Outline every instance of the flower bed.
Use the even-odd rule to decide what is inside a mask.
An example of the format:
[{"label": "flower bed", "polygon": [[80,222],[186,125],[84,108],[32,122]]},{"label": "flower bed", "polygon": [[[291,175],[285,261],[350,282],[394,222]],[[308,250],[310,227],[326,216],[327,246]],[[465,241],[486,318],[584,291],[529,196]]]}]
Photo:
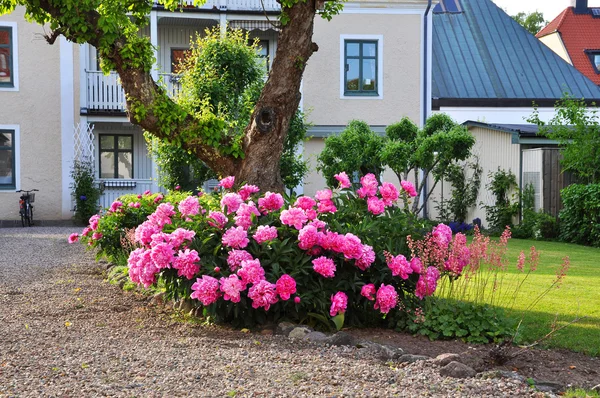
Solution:
[{"label": "flower bed", "polygon": [[172,298],[190,298],[205,308],[205,313],[235,324],[247,326],[282,319],[304,322],[310,317],[327,321],[327,316],[336,317],[335,324],[371,325],[400,310],[400,302],[417,301],[434,293],[440,276],[448,275],[456,279],[471,259],[464,234],[453,235],[449,227],[440,224],[422,241],[424,224],[395,204],[402,195],[414,196],[414,187],[404,180],[400,193],[393,184],[379,182],[372,174],[364,176],[358,189],[353,191],[348,177],[342,172],[337,178],[341,189],[334,192],[328,189],[320,191],[313,197],[285,198],[276,192],[260,194],[257,187],[245,185],[235,191],[233,176],[221,180],[221,192],[192,196],[188,193],[129,195],[114,203],[103,216],[93,216],[81,237],[83,242],[118,260],[127,254],[130,280],[147,288],[160,284]]}]

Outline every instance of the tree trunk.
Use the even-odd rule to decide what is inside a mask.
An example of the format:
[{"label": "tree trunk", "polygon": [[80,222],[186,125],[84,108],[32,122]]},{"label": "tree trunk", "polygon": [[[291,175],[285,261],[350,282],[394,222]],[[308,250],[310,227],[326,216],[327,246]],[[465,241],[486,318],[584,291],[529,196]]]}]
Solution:
[{"label": "tree trunk", "polygon": [[246,129],[243,143],[245,158],[237,163],[235,173],[236,181],[245,182],[259,186],[263,192],[268,191],[282,192],[284,188],[280,173],[280,159],[290,122],[298,108],[301,97],[300,86],[307,61],[317,48],[312,39],[316,9],[314,0],[297,2],[292,8],[281,10],[289,15],[289,22],[283,26],[278,38],[277,50],[267,82],[256,105],[250,122]]}]

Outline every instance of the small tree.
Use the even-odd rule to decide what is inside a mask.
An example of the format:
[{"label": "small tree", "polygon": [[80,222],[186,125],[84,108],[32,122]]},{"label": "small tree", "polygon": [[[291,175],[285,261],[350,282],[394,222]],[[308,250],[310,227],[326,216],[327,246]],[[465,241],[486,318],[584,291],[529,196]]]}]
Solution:
[{"label": "small tree", "polygon": [[[457,124],[447,114],[435,114],[428,118],[424,127],[420,130],[409,118],[403,118],[400,122],[387,127],[385,144],[382,150],[381,157],[383,163],[390,167],[400,180],[408,180],[412,175],[418,195],[414,199],[411,210],[415,215],[422,210],[437,185],[450,165],[454,162],[464,160],[470,156],[475,140],[465,127]],[[426,182],[430,174],[433,178],[433,183],[429,185],[425,191]]]},{"label": "small tree", "polygon": [[[224,131],[228,132],[231,141],[240,144],[243,131],[249,120],[264,83],[263,76],[264,70],[258,61],[256,55],[256,42],[252,43],[248,34],[240,30],[229,30],[223,36],[218,28],[206,30],[206,35],[202,37],[198,36],[191,46],[190,53],[179,66],[181,89],[175,101],[187,112],[201,119],[207,115],[216,114],[224,125]],[[208,179],[216,177],[216,173],[198,158],[175,143],[146,134],[147,140],[151,143],[152,153],[161,169],[161,184],[171,190],[178,185],[187,190],[193,190]],[[281,177],[285,185],[292,188],[299,184],[307,170],[306,162],[296,155],[297,145],[305,139],[307,129],[301,112],[296,112],[290,124],[281,160]],[[237,156],[235,150],[232,155]]]},{"label": "small tree", "polygon": [[360,176],[370,173],[372,173],[379,178],[384,169],[384,165],[381,158],[382,152],[384,145],[384,139],[371,130],[368,124],[362,121],[355,120],[350,122],[346,128],[339,135],[328,137],[325,141],[325,147],[318,157],[318,165],[317,169],[323,174],[329,186],[335,186],[337,182],[334,178],[334,175],[343,171],[351,175],[357,174]]},{"label": "small tree", "polygon": [[549,23],[545,20],[542,12],[536,11],[531,13],[520,12],[511,17],[532,34],[535,35],[545,26]]},{"label": "small tree", "polygon": [[538,110],[534,107],[534,111],[528,122],[536,124],[540,127],[540,133],[559,142],[563,158],[561,162],[564,170],[574,172],[582,182],[593,183],[600,183],[600,124],[598,118],[597,109],[593,103],[591,108],[587,106],[584,100],[578,100],[565,93],[563,98],[557,102],[555,109],[555,115],[547,124],[540,120]]},{"label": "small tree", "polygon": [[444,179],[451,184],[453,189],[450,197],[442,207],[442,214],[452,218],[449,221],[465,222],[469,209],[476,205],[481,183],[481,177],[483,170],[477,157],[470,161],[458,163],[458,162],[450,164],[444,174]]},{"label": "small tree", "polygon": [[514,198],[512,194],[517,187],[517,182],[515,174],[510,170],[506,171],[499,168],[496,172],[490,172],[488,176],[492,180],[485,187],[494,195],[494,205],[489,206],[487,205],[484,206],[490,229],[496,232],[500,233],[508,226],[513,227],[513,218],[518,214],[519,204]]},{"label": "small tree", "polygon": [[101,194],[101,190],[95,182],[93,164],[89,161],[82,161],[76,160],[73,164],[70,175],[72,179],[71,187],[73,197],[75,201],[75,211],[74,216],[76,220],[83,223],[87,223],[90,217],[98,212],[99,208],[99,199]]}]

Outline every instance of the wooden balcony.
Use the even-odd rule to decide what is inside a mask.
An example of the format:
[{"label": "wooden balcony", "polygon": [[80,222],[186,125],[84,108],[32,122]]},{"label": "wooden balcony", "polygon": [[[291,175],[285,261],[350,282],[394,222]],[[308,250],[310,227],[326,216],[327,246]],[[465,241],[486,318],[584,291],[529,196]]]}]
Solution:
[{"label": "wooden balcony", "polygon": [[[249,0],[207,0],[201,7],[196,7],[193,0],[182,0],[182,10],[207,10],[230,11],[249,11],[260,12],[264,11],[269,12],[279,12],[281,8],[279,3],[274,0]],[[160,6],[155,1],[155,7],[160,8]]]}]

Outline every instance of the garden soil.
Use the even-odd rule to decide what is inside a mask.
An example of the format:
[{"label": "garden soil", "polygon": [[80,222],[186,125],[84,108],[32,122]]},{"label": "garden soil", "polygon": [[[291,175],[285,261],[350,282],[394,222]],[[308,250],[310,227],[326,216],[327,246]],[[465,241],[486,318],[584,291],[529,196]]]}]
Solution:
[{"label": "garden soil", "polygon": [[[92,252],[86,251],[82,245],[67,245],[67,238],[73,228],[0,228],[0,397],[255,397],[386,397],[390,396],[413,397],[538,397],[543,395],[519,381],[508,379],[453,379],[440,376],[438,367],[427,360],[408,365],[384,362],[355,347],[326,347],[289,339],[283,336],[264,335],[186,321],[174,311],[164,307],[150,306],[148,297],[134,292],[124,292],[104,279],[106,264],[94,263]],[[597,360],[568,352],[531,350],[506,366],[528,376],[584,386],[598,385]],[[438,353],[471,351],[484,360],[490,347],[465,345],[459,342],[432,342],[384,330],[353,330],[354,335],[399,346],[408,352],[434,356]]]}]

